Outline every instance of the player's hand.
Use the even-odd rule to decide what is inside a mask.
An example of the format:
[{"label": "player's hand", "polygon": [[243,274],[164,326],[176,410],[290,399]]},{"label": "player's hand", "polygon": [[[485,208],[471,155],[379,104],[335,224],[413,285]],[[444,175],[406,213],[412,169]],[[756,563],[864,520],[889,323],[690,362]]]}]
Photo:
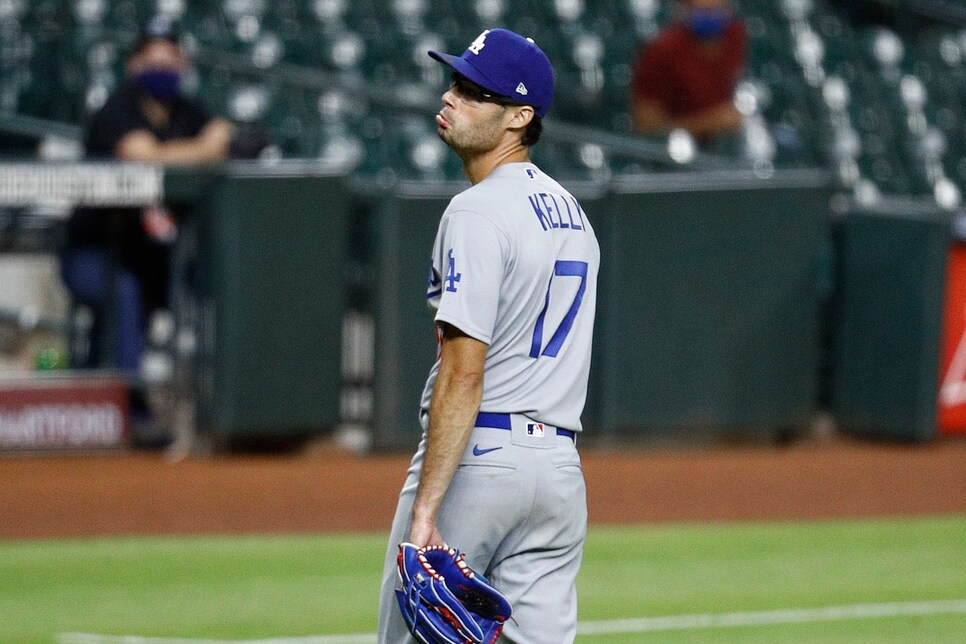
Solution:
[{"label": "player's hand", "polygon": [[408,542],[420,548],[432,545],[446,547],[445,542],[433,521],[421,521],[414,519],[409,536]]}]

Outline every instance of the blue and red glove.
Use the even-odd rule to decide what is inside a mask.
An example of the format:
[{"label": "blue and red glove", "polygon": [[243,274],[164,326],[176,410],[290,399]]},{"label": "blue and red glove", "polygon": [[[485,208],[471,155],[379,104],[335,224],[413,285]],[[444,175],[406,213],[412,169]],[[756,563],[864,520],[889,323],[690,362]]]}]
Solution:
[{"label": "blue and red glove", "polygon": [[404,543],[399,546],[397,562],[402,589],[395,591],[404,620],[416,639],[425,644],[494,644],[500,636],[505,621],[510,617],[512,610],[508,600],[480,574],[472,570],[466,563],[462,554],[455,549],[437,546],[418,548],[414,544]]}]

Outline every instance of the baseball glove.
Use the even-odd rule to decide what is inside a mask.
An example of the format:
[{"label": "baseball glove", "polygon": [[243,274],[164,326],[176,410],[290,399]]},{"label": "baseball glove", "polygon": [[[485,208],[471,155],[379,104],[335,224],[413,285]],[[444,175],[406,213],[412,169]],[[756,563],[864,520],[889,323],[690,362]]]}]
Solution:
[{"label": "baseball glove", "polygon": [[496,642],[512,610],[508,600],[481,575],[470,568],[461,553],[451,548],[432,546],[420,548],[408,543],[401,543],[397,563],[402,589],[395,592],[404,620],[416,639],[425,644],[492,644]]}]

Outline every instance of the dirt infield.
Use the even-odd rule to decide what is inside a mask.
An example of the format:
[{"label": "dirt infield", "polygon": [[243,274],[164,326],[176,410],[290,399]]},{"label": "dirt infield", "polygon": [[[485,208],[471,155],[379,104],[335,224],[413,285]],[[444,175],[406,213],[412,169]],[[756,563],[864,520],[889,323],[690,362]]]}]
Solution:
[{"label": "dirt infield", "polygon": [[[0,458],[0,538],[69,537],[115,535],[272,533],[388,530],[409,455],[361,457],[330,448],[318,448],[299,455],[193,458],[172,464],[162,454],[139,452],[82,456],[39,456]],[[929,446],[910,446],[842,439],[780,447],[736,447],[715,450],[618,452],[582,449],[592,524],[609,524],[761,519],[802,519],[966,513],[966,440],[945,440]]]}]

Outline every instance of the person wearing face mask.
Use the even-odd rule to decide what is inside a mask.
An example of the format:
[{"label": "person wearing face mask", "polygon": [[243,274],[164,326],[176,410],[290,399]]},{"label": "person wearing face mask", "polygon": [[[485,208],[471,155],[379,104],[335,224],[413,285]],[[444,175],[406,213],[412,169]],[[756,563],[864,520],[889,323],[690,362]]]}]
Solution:
[{"label": "person wearing face mask", "polygon": [[717,136],[735,133],[741,128],[742,119],[733,102],[734,88],[744,68],[747,36],[744,26],[734,14],[729,0],[680,0],[678,19],[644,47],[635,59],[630,90],[632,125],[637,132],[648,135],[662,135],[675,128],[687,129],[702,145],[710,144]]},{"label": "person wearing face mask", "polygon": [[[87,359],[74,367],[114,367],[134,376],[139,373],[147,328],[152,312],[168,308],[171,249],[179,231],[175,217],[160,203],[142,209],[120,208],[78,208],[68,221],[66,242],[61,254],[61,275],[75,302],[90,307],[95,317]],[[223,118],[213,118],[200,103],[181,94],[181,77],[191,64],[179,44],[179,36],[173,24],[165,18],[154,18],[144,28],[126,65],[124,81],[87,123],[85,144],[87,159],[166,164],[200,164],[220,161],[232,156],[233,125]],[[151,417],[136,387],[131,400],[132,426],[142,417]],[[112,312],[115,334],[106,334],[103,327]]]}]

